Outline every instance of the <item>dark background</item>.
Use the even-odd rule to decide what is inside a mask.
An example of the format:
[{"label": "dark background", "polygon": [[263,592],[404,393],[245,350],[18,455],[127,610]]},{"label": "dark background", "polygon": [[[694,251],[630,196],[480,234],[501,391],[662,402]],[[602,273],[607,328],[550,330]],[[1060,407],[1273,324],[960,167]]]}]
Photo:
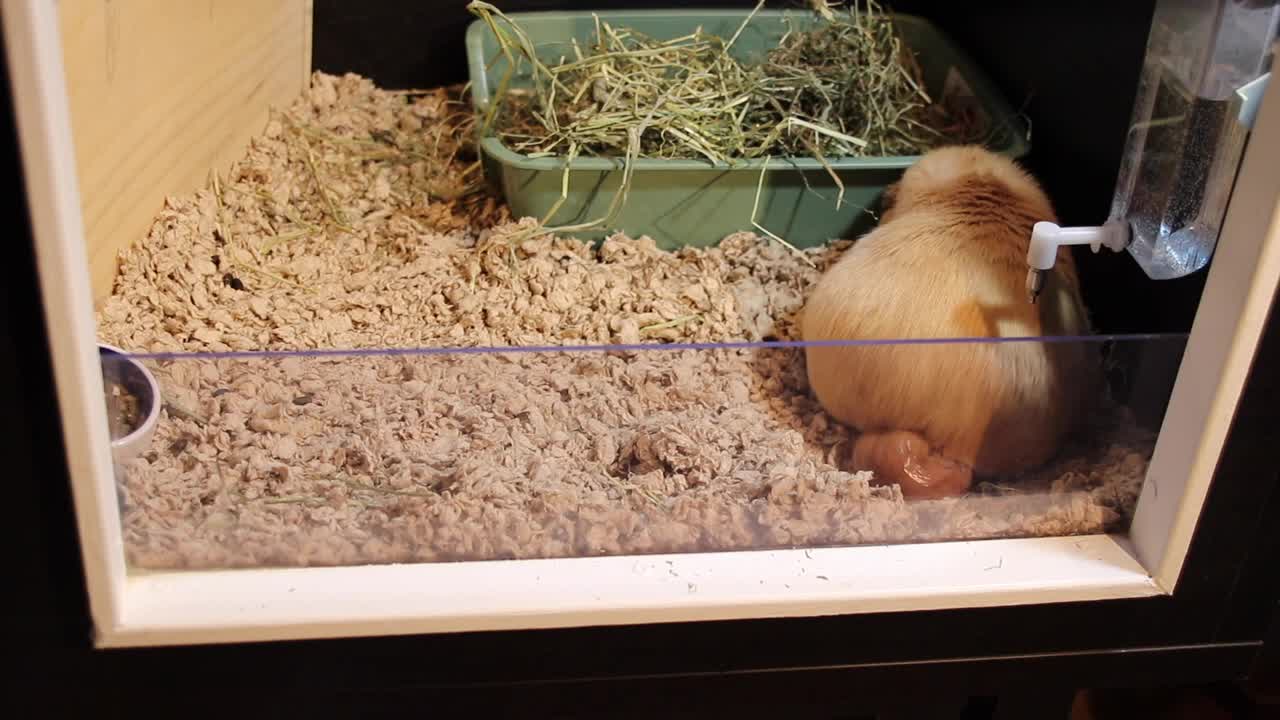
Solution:
[{"label": "dark background", "polygon": [[[1106,221],[1154,5],[1153,0],[1125,0],[1069,2],[963,2],[931,0],[896,0],[892,9],[928,18],[977,62],[1015,108],[1023,107],[1032,124],[1032,149],[1025,164],[1043,182],[1065,225],[1095,225]],[[420,0],[315,0],[314,67],[329,73],[357,72],[388,88],[419,88],[467,80],[463,34],[473,17],[466,9],[466,0],[424,2]],[[1189,330],[1207,270],[1173,281],[1152,282],[1127,255],[1076,248],[1085,295],[1099,332],[1184,332]],[[501,0],[493,3],[505,12],[559,10],[632,9],[683,6],[670,0]],[[751,8],[756,0],[703,0],[682,7],[713,8]],[[768,8],[799,6],[798,0],[770,0]]]}]

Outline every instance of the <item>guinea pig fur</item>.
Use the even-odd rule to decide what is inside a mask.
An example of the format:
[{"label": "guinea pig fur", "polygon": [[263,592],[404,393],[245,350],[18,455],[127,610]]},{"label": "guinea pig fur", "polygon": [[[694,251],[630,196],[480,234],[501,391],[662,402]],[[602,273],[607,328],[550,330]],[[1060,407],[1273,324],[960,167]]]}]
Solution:
[{"label": "guinea pig fur", "polygon": [[[1026,256],[1034,222],[1057,219],[1050,201],[1034,179],[1011,160],[976,146],[953,146],[927,152],[888,190],[880,224],[858,240],[820,279],[801,313],[800,328],[804,341],[1019,337],[1087,334],[1090,330],[1072,255],[1062,247],[1037,304],[1028,303],[1025,290]],[[1025,341],[806,347],[807,376],[817,399],[831,416],[859,431],[845,469],[872,471],[876,484],[898,484],[906,498],[936,498],[966,493],[975,477],[1005,476],[1036,467],[1050,459],[1099,391],[1102,366],[1090,343]]]}]

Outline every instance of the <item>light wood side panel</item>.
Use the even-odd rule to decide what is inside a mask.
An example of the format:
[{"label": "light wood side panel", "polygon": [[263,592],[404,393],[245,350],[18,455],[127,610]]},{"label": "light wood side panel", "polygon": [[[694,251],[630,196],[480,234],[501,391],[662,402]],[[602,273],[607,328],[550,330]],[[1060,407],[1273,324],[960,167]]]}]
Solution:
[{"label": "light wood side panel", "polygon": [[312,0],[65,0],[59,3],[59,20],[86,237],[95,303],[109,295],[116,275],[118,252],[145,237],[166,196],[190,192],[206,184],[211,169],[223,172],[244,150],[250,137],[262,131],[269,107],[288,105],[307,85],[311,68]]}]

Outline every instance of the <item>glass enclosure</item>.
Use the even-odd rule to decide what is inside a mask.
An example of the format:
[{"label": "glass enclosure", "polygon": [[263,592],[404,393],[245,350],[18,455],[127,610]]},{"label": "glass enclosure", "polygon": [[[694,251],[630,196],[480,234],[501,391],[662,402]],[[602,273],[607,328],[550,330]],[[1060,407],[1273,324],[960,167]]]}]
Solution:
[{"label": "glass enclosure", "polygon": [[[561,160],[535,150],[486,155],[484,119],[461,86],[392,91],[362,76],[316,73],[294,104],[275,110],[238,159],[200,191],[170,195],[146,234],[130,243],[96,312],[126,556],[131,567],[151,570],[485,560],[830,546],[1124,532],[1132,517],[1188,335],[1054,331],[1049,290],[1038,307],[1025,302],[1023,249],[1001,255],[1012,301],[1002,303],[998,283],[948,305],[937,300],[944,278],[970,271],[945,265],[898,311],[911,318],[952,312],[975,330],[930,336],[904,320],[902,333],[822,341],[804,338],[801,315],[820,283],[861,242],[863,230],[800,240],[809,213],[841,212],[873,227],[912,187],[893,184],[918,156],[901,148],[846,159],[883,115],[824,129],[822,112],[773,127],[798,144],[838,141],[786,181],[758,163],[745,175],[711,163],[724,205],[661,227],[667,240],[606,224],[602,239],[544,225],[506,201],[533,186],[582,210],[581,180],[636,182],[637,194],[693,196],[695,182],[657,163],[570,176]],[[905,103],[938,98],[917,120],[977,133],[1015,157],[1029,149],[1016,113],[974,65],[922,25],[915,31],[937,55]],[[834,358],[823,372],[860,380],[850,409],[832,410],[811,384],[814,357]],[[566,123],[597,117],[624,79],[611,69],[580,90],[598,106],[565,115]],[[1020,183],[996,172],[975,203],[999,213],[1018,203],[999,194]],[[687,80],[718,99],[726,69]],[[1030,337],[1009,330],[1013,316],[1049,328]],[[699,230],[727,222],[742,229],[707,238]],[[886,276],[868,270],[851,285],[869,288]],[[905,74],[888,34],[891,52],[878,60]],[[747,119],[749,99],[723,109]],[[881,409],[859,427],[859,406]],[[676,122],[662,140],[694,131]],[[716,21],[731,30],[749,12]],[[1058,376],[1067,363],[1082,381]],[[1062,264],[1053,282],[1073,276]]]}]

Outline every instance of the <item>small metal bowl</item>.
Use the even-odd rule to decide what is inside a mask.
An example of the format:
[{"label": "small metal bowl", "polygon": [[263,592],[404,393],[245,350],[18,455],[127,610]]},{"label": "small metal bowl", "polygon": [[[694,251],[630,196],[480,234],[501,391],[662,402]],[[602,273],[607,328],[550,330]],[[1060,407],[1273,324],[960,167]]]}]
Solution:
[{"label": "small metal bowl", "polygon": [[160,416],[161,402],[159,385],[152,373],[138,361],[129,357],[125,351],[110,345],[99,343],[99,353],[104,379],[121,385],[138,398],[144,418],[140,426],[128,435],[110,440],[114,464],[121,465],[137,457],[149,449]]}]

